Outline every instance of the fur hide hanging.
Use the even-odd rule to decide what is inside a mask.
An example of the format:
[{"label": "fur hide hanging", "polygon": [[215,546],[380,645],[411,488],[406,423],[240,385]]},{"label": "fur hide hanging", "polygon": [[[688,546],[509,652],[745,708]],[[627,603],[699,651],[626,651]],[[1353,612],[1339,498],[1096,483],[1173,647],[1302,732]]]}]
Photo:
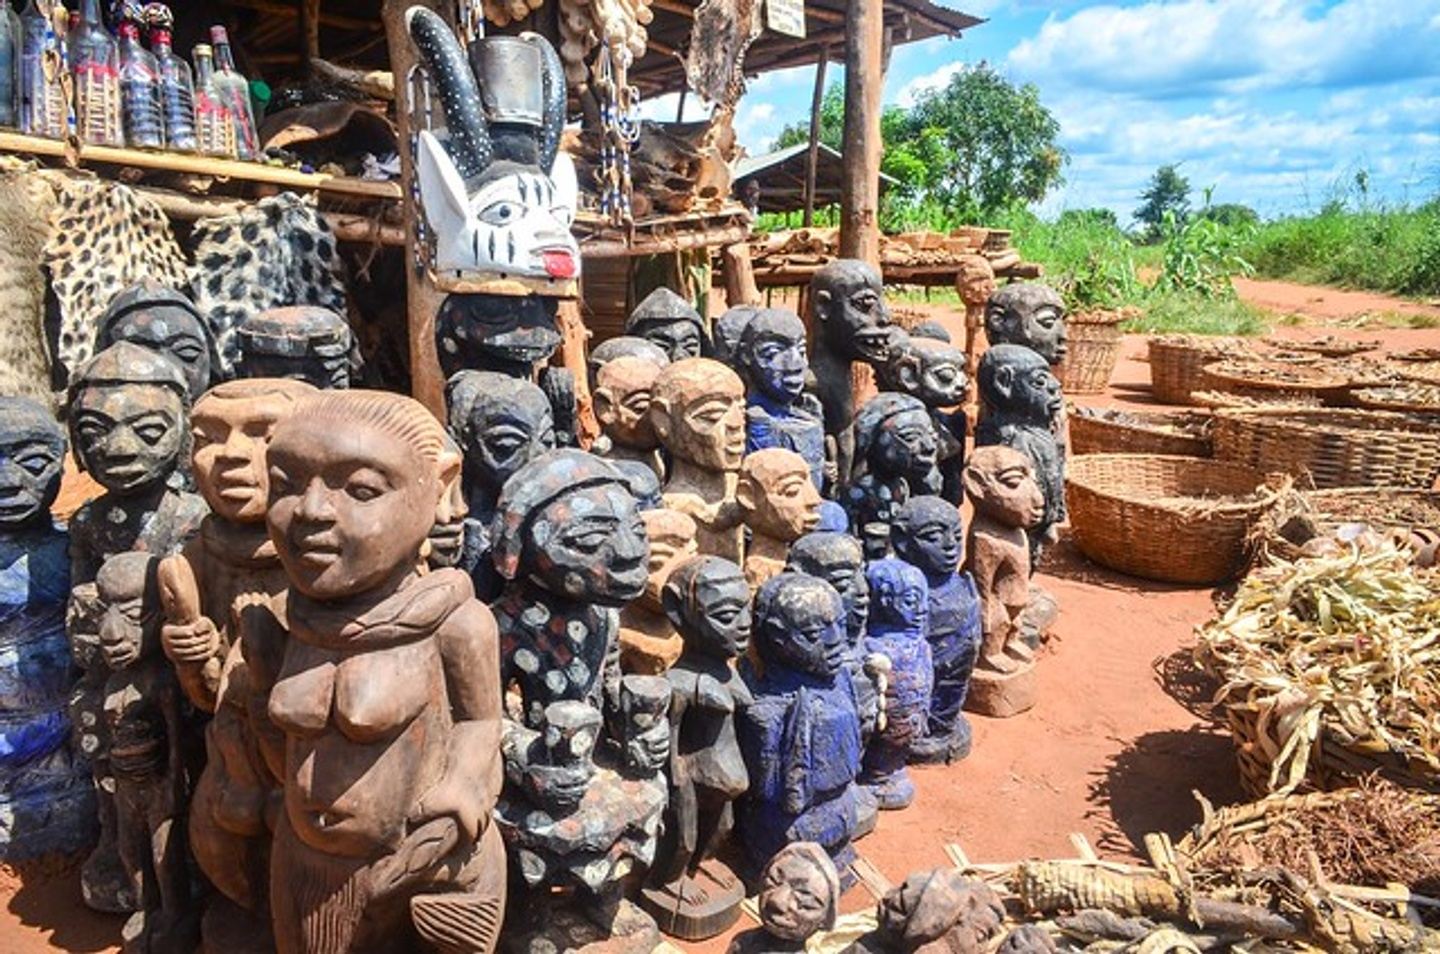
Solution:
[{"label": "fur hide hanging", "polygon": [[34,164],[7,158],[0,163],[0,394],[26,396],[53,407],[50,355],[44,328],[46,280],[39,265],[49,232],[48,221],[55,201],[51,187],[34,172]]}]

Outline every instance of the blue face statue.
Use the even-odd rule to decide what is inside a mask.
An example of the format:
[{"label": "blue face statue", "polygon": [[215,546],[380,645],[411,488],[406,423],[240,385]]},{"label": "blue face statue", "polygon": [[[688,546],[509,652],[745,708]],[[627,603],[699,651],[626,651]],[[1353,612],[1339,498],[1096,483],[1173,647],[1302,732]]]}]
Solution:
[{"label": "blue face statue", "polygon": [[803,323],[794,313],[779,309],[765,309],[756,313],[746,325],[741,337],[738,353],[751,386],[770,400],[787,404],[796,402],[804,392],[805,376],[808,364]]},{"label": "blue face statue", "polygon": [[903,631],[923,636],[928,626],[928,586],[924,576],[918,568],[898,559],[873,560],[868,566],[866,575],[871,594],[870,630]]},{"label": "blue face statue", "polygon": [[0,531],[31,525],[49,525],[49,508],[59,493],[65,455],[65,434],[46,408],[31,400],[20,397],[0,397]]},{"label": "blue face statue", "polygon": [[899,509],[892,532],[892,542],[898,556],[931,577],[948,575],[957,571],[962,553],[962,523],[959,509],[938,496],[924,495],[912,498]]},{"label": "blue face statue", "polygon": [[833,678],[844,665],[848,650],[844,626],[845,614],[840,597],[828,583],[802,574],[786,572],[766,582],[755,599],[755,631],[757,652],[767,664],[799,671],[826,680]]}]

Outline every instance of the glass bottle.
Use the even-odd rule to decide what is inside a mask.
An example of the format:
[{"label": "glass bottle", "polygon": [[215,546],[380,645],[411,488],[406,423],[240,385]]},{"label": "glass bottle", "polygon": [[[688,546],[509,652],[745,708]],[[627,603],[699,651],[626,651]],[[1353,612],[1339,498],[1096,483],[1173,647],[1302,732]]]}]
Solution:
[{"label": "glass bottle", "polygon": [[0,127],[20,128],[20,73],[22,56],[23,36],[19,17],[11,7],[9,0],[0,0]]},{"label": "glass bottle", "polygon": [[138,24],[126,20],[119,25],[120,85],[125,142],[130,148],[161,149],[165,147],[164,126],[161,107],[158,65],[154,56],[141,45]]},{"label": "glass bottle", "polygon": [[207,155],[232,158],[236,156],[235,129],[230,108],[224,95],[217,84],[214,70],[211,47],[207,44],[197,44],[193,50],[195,69],[195,101],[196,133],[200,151]]},{"label": "glass bottle", "polygon": [[71,37],[69,45],[72,71],[75,79],[75,101],[78,136],[83,143],[111,146],[122,146],[124,142],[120,96],[118,47],[100,19],[99,0],[81,0],[80,23]]},{"label": "glass bottle", "polygon": [[214,50],[215,78],[229,108],[235,128],[236,150],[239,158],[248,160],[258,158],[260,151],[257,129],[251,104],[249,82],[235,68],[226,28],[219,25],[211,26],[211,37]]},{"label": "glass bottle", "polygon": [[150,33],[151,49],[157,64],[159,91],[166,145],[169,149],[184,152],[195,152],[199,150],[195,120],[195,89],[190,66],[173,52],[171,31],[162,27],[155,27]]},{"label": "glass bottle", "polygon": [[28,135],[56,139],[65,138],[68,122],[68,103],[62,80],[65,70],[61,39],[48,16],[39,7],[36,0],[30,0],[20,18],[22,34],[20,92],[21,109],[20,128]]}]

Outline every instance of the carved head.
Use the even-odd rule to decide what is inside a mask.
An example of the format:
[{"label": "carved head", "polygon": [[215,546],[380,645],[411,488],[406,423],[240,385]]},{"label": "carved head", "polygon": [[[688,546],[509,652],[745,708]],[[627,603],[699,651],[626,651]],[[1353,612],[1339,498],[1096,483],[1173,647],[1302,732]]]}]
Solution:
[{"label": "carved head", "polygon": [[754,305],[737,305],[729,308],[713,320],[712,358],[732,366],[737,361],[741,338],[746,326],[754,315],[762,309]]},{"label": "carved head", "polygon": [[292,414],[276,425],[266,457],[269,471],[268,531],[292,586],[313,600],[334,601],[397,585],[421,566],[426,541],[448,498],[462,462],[447,446],[442,425],[415,399],[389,392],[353,390],[321,392],[301,400]]},{"label": "carved head", "polygon": [[246,319],[237,330],[240,353],[238,368],[240,377],[290,378],[303,381],[321,389],[344,389],[350,386],[350,357],[353,343],[351,329],[342,316],[328,309],[315,306],[291,306],[266,310]]},{"label": "carved head", "polygon": [[820,496],[813,483],[807,462],[797,453],[783,448],[767,448],[747,454],[742,461],[736,492],[736,500],[744,516],[744,521],[753,533],[783,541],[791,541],[814,529],[819,520]]},{"label": "carved head", "polygon": [[605,364],[622,357],[634,357],[644,359],[662,368],[671,363],[668,355],[662,348],[647,339],[630,335],[621,335],[604,340],[589,351],[587,364],[592,391],[596,386],[599,371]]},{"label": "carved head", "polygon": [[0,396],[0,530],[5,532],[32,526],[47,526],[51,524],[50,509],[59,492],[63,475],[66,444],[64,431],[47,408],[30,399],[16,396]]},{"label": "carved head", "polygon": [[786,845],[768,863],[762,875],[758,904],[761,921],[765,931],[777,939],[801,942],[819,931],[833,929],[838,915],[840,888],[838,873],[824,848],[814,842],[797,842]]},{"label": "carved head", "polygon": [[811,280],[811,299],[812,319],[816,334],[822,338],[828,349],[842,357],[878,365],[887,360],[893,332],[891,314],[885,302],[882,280],[878,272],[866,262],[850,259],[838,259],[822,267]]},{"label": "carved head", "polygon": [[913,497],[899,508],[891,533],[891,540],[898,557],[932,577],[945,576],[957,571],[962,555],[963,528],[959,508],[938,496],[922,495]]},{"label": "carved head", "polygon": [[879,933],[888,951],[917,952],[939,941],[938,949],[957,954],[983,954],[1004,927],[1005,911],[999,896],[985,883],[964,878],[959,870],[942,868],[912,874],[900,885],[886,894],[878,909]]},{"label": "carved head", "polygon": [[621,474],[604,460],[579,450],[559,449],[533,459],[514,474],[502,489],[492,530],[494,563],[504,580],[528,579],[542,588],[571,601],[620,606],[642,595],[647,581],[648,549],[645,526]]},{"label": "carved head", "polygon": [[447,381],[446,394],[449,429],[463,455],[466,492],[473,499],[494,500],[508,479],[529,461],[555,447],[556,443],[551,405],[542,390],[532,382],[489,371],[461,371]]},{"label": "carved head", "polygon": [[886,558],[869,562],[866,571],[867,582],[871,596],[871,605],[868,626],[872,632],[908,633],[922,639],[928,629],[928,583],[920,569],[902,560]]},{"label": "carved head", "polygon": [[994,272],[989,260],[982,255],[974,254],[968,254],[957,257],[957,279],[956,286],[962,302],[968,306],[985,306],[996,289],[996,282]]},{"label": "carved head", "polygon": [[100,320],[95,346],[97,352],[119,341],[128,341],[166,355],[178,363],[186,379],[192,403],[210,386],[218,361],[213,335],[194,304],[186,295],[151,279],[147,279],[117,294]]},{"label": "carved head", "polygon": [[1049,428],[1061,410],[1063,402],[1060,384],[1043,355],[1026,347],[1012,344],[991,346],[982,357],[977,373],[980,396],[987,409],[1005,422]]},{"label": "carved head", "polygon": [[883,392],[867,402],[857,415],[854,423],[856,460],[865,462],[867,472],[880,476],[921,479],[934,470],[938,456],[938,438],[928,410],[917,398],[893,392]]},{"label": "carved head", "polygon": [[661,347],[672,361],[700,357],[708,353],[709,348],[704,321],[692,304],[669,288],[661,287],[654,290],[642,300],[628,318],[624,329],[626,334],[642,337]]},{"label": "carved head", "polygon": [[953,339],[950,333],[942,323],[932,319],[928,319],[918,323],[911,328],[909,332],[910,337],[931,340],[946,343],[952,343]]},{"label": "carved head", "polygon": [[652,424],[660,443],[676,458],[708,470],[733,471],[739,468],[745,445],[745,409],[743,384],[734,371],[716,361],[702,358],[686,358],[671,364],[662,371],[655,383],[650,412]]},{"label": "carved head", "polygon": [[977,516],[984,516],[1005,526],[1029,529],[1043,520],[1045,503],[1030,457],[1022,452],[1004,445],[990,445],[976,448],[968,456],[963,478],[964,488]]},{"label": "carved head", "polygon": [[120,670],[159,651],[161,619],[157,577],[158,557],[135,550],[115,555],[102,564],[96,578],[97,597],[104,608],[99,627],[100,649],[111,670]]},{"label": "carved head", "polygon": [[845,610],[838,593],[827,582],[802,574],[786,571],[763,584],[754,599],[754,636],[757,654],[765,665],[798,671],[823,680],[832,679],[843,667],[849,651],[845,630]]},{"label": "carved head", "polygon": [[647,741],[654,731],[668,725],[668,716],[672,694],[671,683],[663,676],[634,674],[627,674],[622,677],[620,693],[621,741],[624,747],[624,763],[630,770],[647,775],[662,771],[669,759],[668,751],[655,752]]},{"label": "carved head", "polygon": [[198,488],[213,512],[224,520],[241,523],[263,523],[269,492],[266,452],[276,425],[291,414],[300,400],[315,393],[317,389],[300,380],[256,378],[225,382],[204,393],[191,412],[192,468]]},{"label": "carved head", "polygon": [[80,369],[70,384],[68,417],[71,440],[79,465],[110,492],[124,496],[140,493],[166,481],[189,455],[188,384],[178,364],[162,354],[123,340],[96,355]]},{"label": "carved head", "polygon": [[658,444],[649,413],[655,382],[662,370],[662,365],[637,357],[619,357],[601,366],[596,375],[596,386],[593,393],[594,411],[603,432],[618,445],[643,450],[653,450]]},{"label": "carved head", "polygon": [[917,398],[929,408],[951,407],[964,402],[969,383],[966,371],[966,356],[963,349],[942,341],[913,335],[895,346],[888,362],[879,370],[878,379],[885,390],[900,392]]},{"label": "carved head", "polygon": [[698,554],[697,526],[693,518],[682,512],[661,507],[640,512],[649,543],[648,576],[643,600],[653,609],[663,609],[663,590],[673,571]]},{"label": "carved head", "polygon": [[863,636],[868,615],[870,602],[863,550],[858,540],[848,534],[839,532],[811,532],[797,539],[790,550],[787,569],[814,577],[830,584],[840,596],[846,612],[846,631],[852,646]]},{"label": "carved head", "polygon": [[[465,541],[465,519],[468,515],[469,509],[463,486],[463,462],[462,473],[451,481],[443,497],[428,539],[429,550],[428,563],[433,568],[457,566],[462,559]],[[448,432],[445,436],[445,453],[459,457],[463,456],[459,446]]]},{"label": "carved head", "polygon": [[808,363],[805,328],[798,315],[782,309],[763,309],[755,312],[746,325],[740,339],[737,357],[746,379],[755,390],[772,401],[788,404],[797,401],[804,392]]},{"label": "carved head", "polygon": [[1021,345],[1038,353],[1052,366],[1062,362],[1067,352],[1066,310],[1063,299],[1052,287],[1037,283],[1015,283],[1000,288],[991,295],[985,313],[986,338],[992,346],[999,344]]},{"label": "carved head", "polygon": [[483,37],[472,44],[468,55],[444,21],[430,10],[417,5],[406,12],[407,27],[434,86],[444,113],[447,139],[443,142],[429,130],[420,131],[416,145],[416,178],[426,219],[434,235],[433,271],[437,287],[447,291],[465,290],[466,284],[498,276],[567,283],[579,276],[580,255],[570,231],[577,205],[578,185],[572,161],[557,150],[565,115],[566,89],[561,61],[551,44],[538,34]]},{"label": "carved head", "polygon": [[667,616],[684,640],[687,651],[723,660],[739,658],[748,648],[752,623],[750,590],[740,567],[728,560],[712,556],[696,556],[681,563],[669,577],[664,587],[663,604]]},{"label": "carved head", "polygon": [[443,372],[449,377],[463,370],[491,370],[529,379],[535,365],[549,360],[562,341],[555,323],[557,307],[554,299],[537,296],[516,297],[478,294],[474,295],[450,295],[443,301],[437,314],[435,328],[437,355]]}]

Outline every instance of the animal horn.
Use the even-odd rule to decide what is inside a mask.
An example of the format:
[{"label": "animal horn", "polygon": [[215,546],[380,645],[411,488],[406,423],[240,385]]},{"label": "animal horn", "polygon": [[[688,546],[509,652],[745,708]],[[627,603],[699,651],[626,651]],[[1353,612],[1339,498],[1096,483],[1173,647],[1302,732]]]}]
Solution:
[{"label": "animal horn", "polygon": [[542,35],[532,32],[523,32],[520,38],[538,48],[542,60],[543,94],[543,114],[539,158],[539,165],[547,174],[551,173],[558,150],[566,115],[566,101],[567,91],[563,66],[559,56],[551,43]]},{"label": "animal horn", "polygon": [[458,40],[443,19],[430,9],[416,5],[406,12],[407,29],[430,73],[439,96],[449,133],[449,151],[461,176],[468,180],[482,173],[493,160],[493,147],[474,75]]}]

